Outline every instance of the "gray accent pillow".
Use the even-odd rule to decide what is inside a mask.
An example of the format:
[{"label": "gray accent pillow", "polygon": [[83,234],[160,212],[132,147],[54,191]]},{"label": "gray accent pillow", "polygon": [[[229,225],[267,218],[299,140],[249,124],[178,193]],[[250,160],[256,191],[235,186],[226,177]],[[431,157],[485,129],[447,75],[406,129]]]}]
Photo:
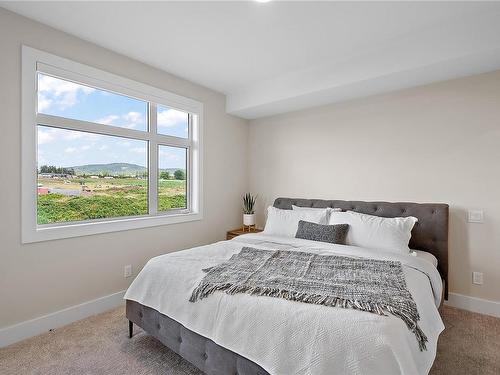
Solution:
[{"label": "gray accent pillow", "polygon": [[298,238],[309,240],[345,245],[347,234],[349,229],[349,225],[347,224],[323,225],[301,220],[299,222],[297,231],[295,237]]}]

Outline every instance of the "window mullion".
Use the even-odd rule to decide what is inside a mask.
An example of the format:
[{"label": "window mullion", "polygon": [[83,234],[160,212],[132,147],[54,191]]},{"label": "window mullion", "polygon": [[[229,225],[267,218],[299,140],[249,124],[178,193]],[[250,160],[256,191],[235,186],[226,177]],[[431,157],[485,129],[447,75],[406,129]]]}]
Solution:
[{"label": "window mullion", "polygon": [[158,143],[155,138],[157,127],[157,109],[156,104],[149,102],[148,105],[149,110],[148,113],[148,132],[152,135],[150,139],[149,146],[148,180],[148,190],[149,192],[148,197],[149,215],[156,215],[158,211]]},{"label": "window mullion", "polygon": [[38,113],[36,116],[36,124],[70,130],[89,132],[99,134],[121,137],[144,140],[149,140],[149,136],[147,132],[131,129],[124,128],[79,120],[71,119],[63,117]]},{"label": "window mullion", "polygon": [[192,151],[193,144],[192,146],[193,132],[193,115],[189,113],[188,118],[188,128],[189,146],[187,149],[187,167],[186,165],[187,190],[186,194],[188,202],[188,208],[190,212],[193,210],[193,184],[192,186],[193,180],[192,176],[193,170],[193,155]]},{"label": "window mullion", "polygon": [[164,145],[172,146],[177,147],[190,147],[191,145],[191,140],[189,139],[185,139],[176,137],[161,135],[158,134],[153,137],[157,143]]}]

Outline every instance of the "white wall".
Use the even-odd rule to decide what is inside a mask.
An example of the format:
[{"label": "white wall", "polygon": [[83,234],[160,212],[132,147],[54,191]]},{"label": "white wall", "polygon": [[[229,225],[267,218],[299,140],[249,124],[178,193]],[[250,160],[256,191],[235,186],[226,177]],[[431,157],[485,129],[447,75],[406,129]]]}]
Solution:
[{"label": "white wall", "polygon": [[[373,97],[250,121],[249,156],[249,168],[250,190],[260,196],[260,225],[263,224],[264,205],[270,205],[277,196],[356,200],[375,200],[429,202],[443,202],[451,205],[450,250],[450,291],[462,294],[496,301],[500,301],[500,152],[500,71],[455,80]],[[485,213],[485,224],[470,224],[466,222],[466,209],[483,209]],[[484,272],[484,286],[470,284],[472,270]]]},{"label": "white wall", "polygon": [[[123,279],[123,265],[133,264],[135,273],[151,257],[167,252],[224,239],[225,231],[241,224],[240,198],[247,186],[247,146],[248,128],[247,121],[225,114],[225,96],[140,63],[4,10],[0,10],[0,156],[2,162],[0,208],[0,328],[33,318],[125,289],[132,279]],[[21,147],[20,131],[21,97],[21,44],[39,49],[201,101],[205,104],[204,131],[204,217],[202,221],[108,234],[21,245],[20,221]]]}]

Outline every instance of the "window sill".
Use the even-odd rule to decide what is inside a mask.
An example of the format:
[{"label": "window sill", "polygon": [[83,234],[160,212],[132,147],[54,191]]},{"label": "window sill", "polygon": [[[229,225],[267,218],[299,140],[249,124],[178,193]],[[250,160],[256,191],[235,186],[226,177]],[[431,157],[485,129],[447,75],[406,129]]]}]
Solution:
[{"label": "window sill", "polygon": [[94,221],[82,222],[54,225],[48,225],[40,226],[36,229],[22,232],[22,243],[30,243],[84,236],[143,228],[201,220],[203,217],[201,213],[197,212],[192,213],[172,213],[155,216],[131,217],[112,219],[101,221]]}]

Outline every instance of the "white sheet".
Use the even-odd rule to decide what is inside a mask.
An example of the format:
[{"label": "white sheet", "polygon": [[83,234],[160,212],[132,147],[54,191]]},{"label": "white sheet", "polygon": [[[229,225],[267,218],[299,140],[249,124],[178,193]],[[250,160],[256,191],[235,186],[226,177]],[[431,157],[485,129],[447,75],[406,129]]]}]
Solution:
[{"label": "white sheet", "polygon": [[[269,236],[261,234],[248,234],[231,240],[168,254],[151,259],[133,282],[124,297],[150,307],[174,319],[189,329],[253,361],[270,373],[287,375],[300,374],[328,375],[333,374],[428,374],[435,357],[438,336],[444,327],[437,308],[440,302],[442,284],[439,274],[431,263],[418,257],[371,250],[357,247],[336,245],[298,239]],[[263,249],[292,248],[326,255],[337,254],[384,259],[395,259],[402,262],[408,287],[417,305],[421,317],[420,326],[428,337],[427,351],[420,352],[414,335],[399,318],[391,316],[383,316],[355,310],[308,304],[270,297],[252,296],[245,294],[230,295],[220,292],[195,303],[188,302],[192,290],[204,276],[202,269],[221,263],[248,245]]]},{"label": "white sheet", "polygon": [[426,260],[434,265],[434,267],[437,267],[438,265],[438,261],[436,257],[432,254],[428,252],[419,250],[410,250],[410,255],[419,257]]}]

